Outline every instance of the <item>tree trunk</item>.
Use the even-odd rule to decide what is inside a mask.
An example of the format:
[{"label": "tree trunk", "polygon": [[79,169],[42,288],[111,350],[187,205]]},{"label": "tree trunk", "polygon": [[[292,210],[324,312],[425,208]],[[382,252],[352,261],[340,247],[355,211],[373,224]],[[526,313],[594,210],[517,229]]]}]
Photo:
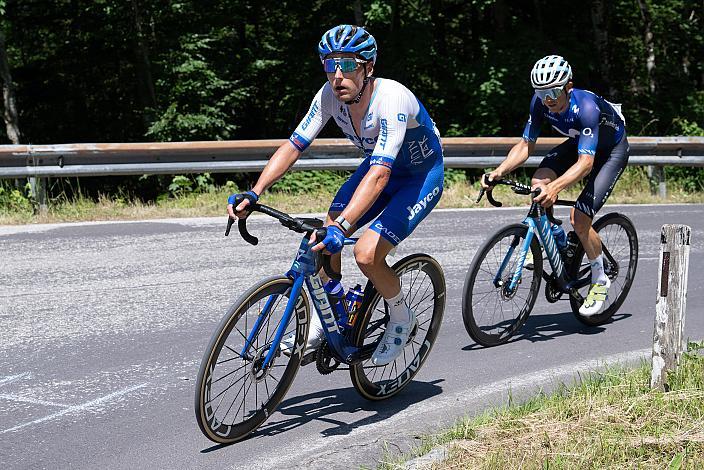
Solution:
[{"label": "tree trunk", "polygon": [[599,62],[599,70],[602,81],[608,88],[609,97],[612,97],[617,93],[610,79],[610,66],[608,40],[608,32],[606,22],[605,5],[603,0],[593,0],[591,4],[591,15],[594,31],[594,40],[600,61]]},{"label": "tree trunk", "polygon": [[6,48],[4,32],[0,31],[0,77],[3,82],[3,115],[6,126],[6,130],[8,138],[12,144],[16,145],[20,144],[21,136],[19,126],[14,85],[12,80]]},{"label": "tree trunk", "polygon": [[648,80],[648,87],[652,95],[655,92],[656,88],[656,82],[654,77],[655,61],[654,43],[652,29],[652,20],[647,3],[643,0],[638,0],[640,10],[643,21],[644,39],[644,43],[646,51],[646,65]]},{"label": "tree trunk", "polygon": [[355,24],[359,26],[364,26],[364,17],[362,9],[361,0],[354,0],[353,5],[354,14],[355,20]]},{"label": "tree trunk", "polygon": [[538,31],[542,33],[544,30],[544,24],[542,12],[542,5],[541,5],[539,0],[533,0],[534,10],[535,10],[536,18],[538,26]]},{"label": "tree trunk", "polygon": [[156,107],[156,97],[151,68],[150,60],[143,27],[144,22],[142,12],[139,4],[139,0],[133,0],[131,1],[135,31],[134,48],[137,61],[137,68],[139,79],[138,89],[140,102],[144,108],[150,107],[152,108]]}]

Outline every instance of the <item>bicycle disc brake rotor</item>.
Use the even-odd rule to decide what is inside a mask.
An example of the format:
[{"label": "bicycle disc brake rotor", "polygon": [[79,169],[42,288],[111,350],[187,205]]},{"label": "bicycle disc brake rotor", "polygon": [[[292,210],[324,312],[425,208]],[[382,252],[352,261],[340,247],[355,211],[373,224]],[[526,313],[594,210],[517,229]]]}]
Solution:
[{"label": "bicycle disc brake rotor", "polygon": [[262,368],[263,363],[268,352],[271,346],[267,346],[257,351],[251,363],[250,371],[250,375],[254,382],[259,382],[266,378],[270,371],[274,365],[279,354],[275,355],[272,359],[269,364],[267,368]]},{"label": "bicycle disc brake rotor", "polygon": [[515,288],[511,290],[510,288],[511,280],[513,275],[511,273],[499,282],[501,282],[500,287],[501,296],[504,301],[508,301],[512,299],[516,294],[518,290],[518,286],[521,282],[520,278]]}]

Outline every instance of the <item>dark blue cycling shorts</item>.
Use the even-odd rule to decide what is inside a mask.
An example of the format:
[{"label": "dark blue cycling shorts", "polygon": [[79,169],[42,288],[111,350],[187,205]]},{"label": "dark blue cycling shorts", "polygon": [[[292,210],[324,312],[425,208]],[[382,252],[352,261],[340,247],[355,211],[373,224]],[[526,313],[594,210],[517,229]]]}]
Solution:
[{"label": "dark blue cycling shorts", "polygon": [[[369,227],[395,246],[410,235],[417,226],[431,211],[437,205],[443,190],[444,169],[442,159],[438,159],[437,163],[426,173],[416,174],[401,173],[397,174],[392,173],[387,185],[372,206],[355,225],[359,228],[375,219]],[[329,211],[339,213],[346,207],[359,184],[370,168],[368,157],[360,165],[347,181],[342,185],[331,204]]]},{"label": "dark blue cycling shorts", "polygon": [[[624,135],[620,142],[610,149],[597,149],[594,164],[586,180],[585,185],[575,204],[575,208],[579,210],[591,218],[598,212],[605,203],[622,173],[627,166],[630,150],[626,135]],[[578,159],[576,139],[569,139],[552,149],[540,163],[539,168],[548,168],[554,171],[558,177],[565,173]]]}]

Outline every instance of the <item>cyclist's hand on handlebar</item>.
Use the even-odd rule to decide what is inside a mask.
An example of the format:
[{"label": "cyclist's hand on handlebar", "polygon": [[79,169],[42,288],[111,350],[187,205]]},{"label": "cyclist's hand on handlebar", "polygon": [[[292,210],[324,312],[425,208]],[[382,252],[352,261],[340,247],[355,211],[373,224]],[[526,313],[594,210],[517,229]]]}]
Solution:
[{"label": "cyclist's hand on handlebar", "polygon": [[[250,212],[245,209],[248,205],[258,202],[259,196],[255,192],[250,190],[240,194],[233,194],[228,199],[227,211],[230,217],[235,218],[246,218]],[[239,200],[241,201],[235,208],[234,204]]]},{"label": "cyclist's hand on handlebar", "polygon": [[558,192],[551,186],[544,183],[540,182],[532,185],[532,191],[540,190],[540,193],[534,199],[535,202],[539,203],[542,207],[547,208],[552,206],[557,201],[558,197]]},{"label": "cyclist's hand on handlebar", "polygon": [[[312,249],[312,251],[319,251],[325,249],[330,254],[334,254],[338,253],[342,250],[345,238],[343,231],[336,225],[330,225],[326,227],[327,229],[327,235],[321,242],[316,244]],[[315,231],[312,233],[310,244],[315,243],[316,239]]]},{"label": "cyclist's hand on handlebar", "polygon": [[482,175],[480,179],[480,183],[482,187],[485,191],[490,191],[493,189],[494,185],[489,184],[489,182],[494,181],[500,179],[503,175],[496,170],[495,170],[487,174]]}]

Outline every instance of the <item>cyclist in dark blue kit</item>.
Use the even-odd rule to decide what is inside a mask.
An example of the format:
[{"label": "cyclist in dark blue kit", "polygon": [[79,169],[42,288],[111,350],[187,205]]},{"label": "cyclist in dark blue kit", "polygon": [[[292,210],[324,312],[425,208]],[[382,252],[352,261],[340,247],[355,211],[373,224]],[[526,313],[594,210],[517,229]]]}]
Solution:
[{"label": "cyclist in dark blue kit", "polygon": [[[546,121],[557,131],[569,139],[552,149],[542,161],[532,178],[533,189],[540,188],[541,192],[535,200],[548,209],[554,204],[560,191],[587,177],[584,188],[571,212],[571,222],[591,263],[592,283],[588,296],[579,311],[583,316],[591,316],[598,313],[607,297],[610,281],[604,272],[601,242],[598,234],[591,226],[593,217],[606,201],[628,162],[629,150],[625,127],[625,120],[620,111],[620,107],[589,91],[573,88],[571,67],[562,56],[550,55],[538,60],[531,71],[531,82],[535,92],[530,105],[530,114],[521,139],[510,151],[507,157],[487,178],[491,180],[498,179],[522,165],[533,152],[542,124]],[[488,191],[493,188],[482,179],[481,184]]]}]

